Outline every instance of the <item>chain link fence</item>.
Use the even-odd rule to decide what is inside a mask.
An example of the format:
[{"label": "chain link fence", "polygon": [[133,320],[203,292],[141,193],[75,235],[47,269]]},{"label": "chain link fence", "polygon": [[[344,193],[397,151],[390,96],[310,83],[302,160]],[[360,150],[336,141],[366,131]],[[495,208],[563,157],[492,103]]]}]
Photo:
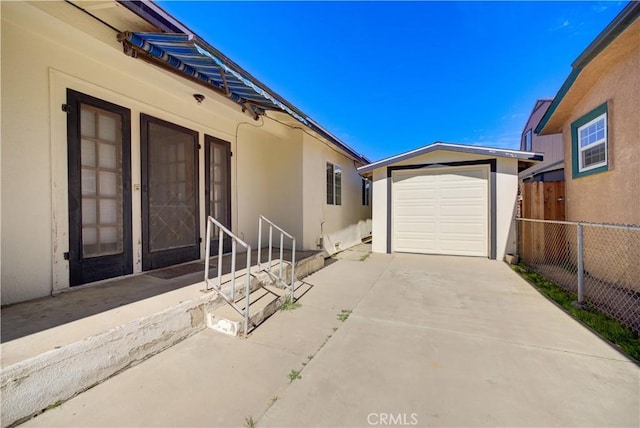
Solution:
[{"label": "chain link fence", "polygon": [[518,218],[518,249],[520,258],[533,270],[566,290],[578,294],[578,302],[594,307],[626,325],[636,333],[640,333],[640,227],[591,223],[525,219]]}]

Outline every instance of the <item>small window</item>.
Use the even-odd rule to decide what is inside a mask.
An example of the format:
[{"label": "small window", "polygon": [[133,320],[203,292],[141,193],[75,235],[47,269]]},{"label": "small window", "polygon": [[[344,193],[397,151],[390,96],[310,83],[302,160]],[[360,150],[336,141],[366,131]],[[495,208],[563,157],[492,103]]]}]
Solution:
[{"label": "small window", "polygon": [[330,163],[326,163],[326,181],[327,193],[326,191],[327,197],[327,204],[334,204],[334,166]]},{"label": "small window", "polygon": [[326,167],[327,200],[327,204],[334,205],[341,205],[342,170],[340,166],[327,162]]},{"label": "small window", "polygon": [[606,119],[606,113],[578,128],[579,154],[579,168],[580,172],[595,168],[606,164],[607,158]]},{"label": "small window", "polygon": [[524,151],[532,151],[532,129],[530,129],[525,133],[524,140]]},{"label": "small window", "polygon": [[572,138],[573,177],[605,171],[608,169],[608,135],[607,124],[608,116],[606,103],[605,103],[580,118],[571,124]]},{"label": "small window", "polygon": [[365,206],[369,206],[370,204],[371,182],[369,179],[363,178],[362,181],[362,205]]}]

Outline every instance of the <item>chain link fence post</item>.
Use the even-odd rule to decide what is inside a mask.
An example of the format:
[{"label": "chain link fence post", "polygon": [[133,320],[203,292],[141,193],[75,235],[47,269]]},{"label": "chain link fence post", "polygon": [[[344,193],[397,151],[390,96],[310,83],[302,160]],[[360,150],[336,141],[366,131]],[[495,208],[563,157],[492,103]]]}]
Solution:
[{"label": "chain link fence post", "polygon": [[585,308],[584,291],[584,256],[583,233],[583,226],[581,223],[577,223],[577,290],[578,300],[577,302],[573,302],[573,306],[580,308]]}]

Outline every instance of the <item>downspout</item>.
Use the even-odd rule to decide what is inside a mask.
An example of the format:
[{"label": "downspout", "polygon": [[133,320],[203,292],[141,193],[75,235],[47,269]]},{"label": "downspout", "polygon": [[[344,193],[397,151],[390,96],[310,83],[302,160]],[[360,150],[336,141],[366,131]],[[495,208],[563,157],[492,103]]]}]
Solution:
[{"label": "downspout", "polygon": [[325,221],[323,220],[320,224],[321,235],[318,241],[318,248],[321,249],[323,248],[323,241],[324,235],[323,228]]}]

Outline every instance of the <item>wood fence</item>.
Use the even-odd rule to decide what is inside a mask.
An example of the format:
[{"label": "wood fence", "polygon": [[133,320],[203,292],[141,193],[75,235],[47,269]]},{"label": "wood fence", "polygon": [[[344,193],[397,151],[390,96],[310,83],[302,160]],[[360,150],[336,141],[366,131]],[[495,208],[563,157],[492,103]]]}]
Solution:
[{"label": "wood fence", "polygon": [[[521,196],[519,209],[520,217],[524,218],[544,220],[565,220],[565,191],[564,182],[529,182],[520,184]],[[519,255],[526,261],[535,261],[536,263],[551,262],[560,258],[561,254],[568,251],[567,244],[568,237],[565,228],[552,225],[538,224],[537,227],[525,226],[523,222],[519,222]]]},{"label": "wood fence", "polygon": [[522,219],[523,218],[565,221],[565,182],[529,182],[521,184],[521,202],[520,211]]}]

